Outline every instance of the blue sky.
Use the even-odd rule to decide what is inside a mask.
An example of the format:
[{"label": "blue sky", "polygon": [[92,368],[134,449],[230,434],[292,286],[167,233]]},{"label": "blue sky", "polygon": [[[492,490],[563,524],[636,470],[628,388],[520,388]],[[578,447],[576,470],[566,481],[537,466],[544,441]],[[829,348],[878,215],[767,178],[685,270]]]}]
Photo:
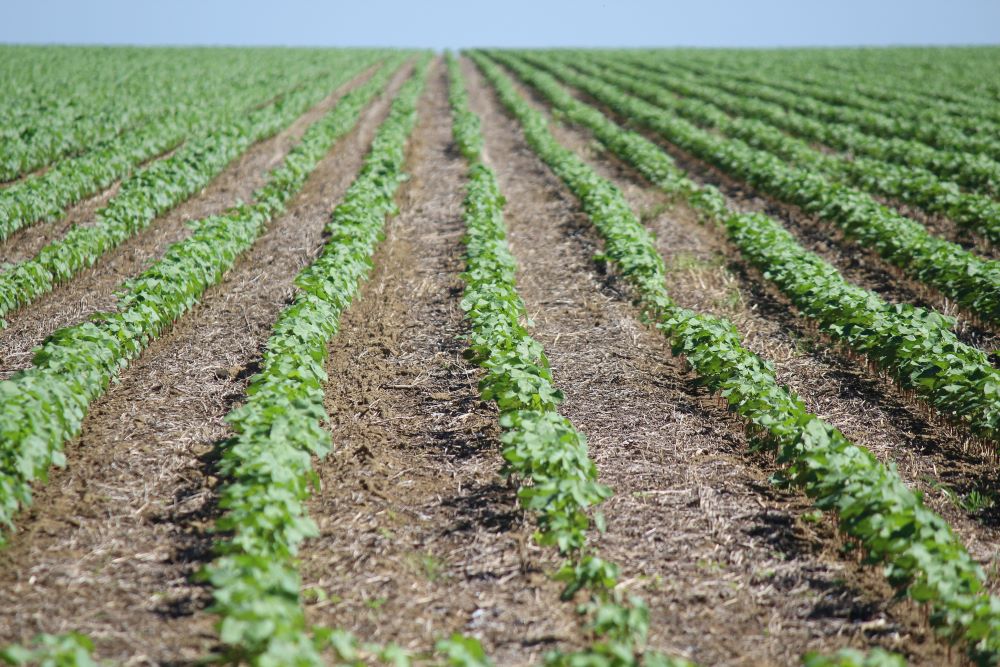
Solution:
[{"label": "blue sky", "polygon": [[1000,43],[1000,0],[689,0],[679,1],[513,0],[484,2],[449,0],[266,1],[262,0],[10,0],[0,5],[0,43],[194,44],[355,45],[415,46],[437,48],[475,46],[787,46],[810,45],[968,44]]}]

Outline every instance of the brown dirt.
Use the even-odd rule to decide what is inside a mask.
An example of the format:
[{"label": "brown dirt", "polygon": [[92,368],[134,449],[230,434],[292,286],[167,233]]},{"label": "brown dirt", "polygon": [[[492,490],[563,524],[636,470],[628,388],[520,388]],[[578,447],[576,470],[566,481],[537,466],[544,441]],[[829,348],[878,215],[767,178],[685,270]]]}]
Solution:
[{"label": "brown dirt", "polygon": [[[15,371],[30,365],[32,350],[56,329],[78,322],[90,313],[113,308],[115,303],[114,292],[125,279],[139,273],[163,253],[168,245],[186,238],[190,233],[188,222],[222,212],[238,200],[249,201],[254,190],[265,182],[269,170],[277,166],[311,123],[319,119],[348,90],[370,74],[369,70],[338,89],[275,136],[252,146],[241,156],[228,165],[205,189],[151,223],[148,228],[105,255],[98,263],[28,306],[7,316],[8,327],[0,332],[0,378],[8,377]],[[113,189],[78,205],[66,220],[29,227],[16,237],[17,243],[36,250],[44,243],[60,235],[59,230],[68,229],[68,224],[90,222],[94,212],[114,193]],[[12,237],[4,256],[24,259],[26,255]]]},{"label": "brown dirt", "polygon": [[301,557],[304,587],[324,592],[307,610],[310,623],[350,630],[366,640],[398,643],[414,650],[429,650],[435,640],[459,631],[478,637],[499,665],[534,663],[556,644],[578,641],[578,626],[571,606],[558,602],[559,587],[545,575],[559,566],[552,553],[531,543],[532,525],[517,511],[515,491],[498,475],[502,464],[495,409],[478,399],[478,373],[461,357],[465,327],[459,303],[463,258],[461,205],[466,165],[452,147],[444,68],[438,63],[423,99],[408,158],[412,178],[402,187],[401,215],[387,223],[387,236],[376,253],[375,270],[345,315],[331,351],[327,405],[336,449],[319,467],[323,487],[309,503],[310,514],[320,523],[321,537],[306,544]]},{"label": "brown dirt", "polygon": [[[203,458],[228,431],[222,417],[238,402],[274,320],[290,294],[293,277],[316,254],[330,210],[353,179],[376,128],[389,106],[384,96],[365,112],[357,129],[342,140],[321,163],[283,214],[219,285],[208,291],[199,306],[150,347],[92,407],[80,436],[67,445],[68,468],[56,471],[48,484],[38,489],[34,505],[20,517],[12,546],[0,555],[0,642],[25,641],[38,632],[83,631],[95,640],[98,657],[130,664],[183,664],[204,656],[215,645],[214,618],[204,612],[209,593],[190,579],[209,556],[211,536],[206,532],[215,511],[215,484],[211,464]],[[243,181],[281,156],[280,142],[260,147],[244,172],[230,172],[218,189],[226,188],[230,202]],[[212,200],[223,206],[223,193],[213,189]],[[404,71],[394,78],[393,90],[403,83]]]},{"label": "brown dirt", "polygon": [[[796,664],[804,651],[878,644],[908,653],[916,664],[946,664],[943,647],[931,641],[918,609],[894,602],[880,575],[838,555],[840,543],[828,521],[810,522],[804,498],[775,491],[767,481],[774,463],[750,453],[741,425],[693,383],[661,336],[638,325],[624,289],[611,277],[599,275],[589,259],[601,246],[569,194],[530,152],[477,73],[467,64],[475,108],[484,118],[488,149],[508,202],[506,212],[512,243],[521,266],[518,283],[535,321],[535,332],[552,360],[556,383],[568,394],[564,412],[590,437],[592,457],[617,494],[605,507],[610,531],[599,543],[604,554],[622,565],[627,587],[641,593],[652,607],[651,645],[671,653],[687,655],[706,665]],[[681,207],[656,212],[659,202],[642,197],[642,188],[631,187],[626,194],[638,209],[647,211],[662,250],[669,247],[671,293],[682,302],[724,314],[745,313],[742,324],[757,327],[747,341],[762,353],[780,352],[781,380],[804,373],[808,384],[837,369],[819,354],[800,355],[775,325],[754,312],[753,294],[744,294],[740,277],[725,271],[719,243]],[[557,130],[575,148],[587,151],[590,141],[583,135]],[[622,184],[612,167],[602,160],[600,170]],[[833,396],[827,406],[846,412]],[[830,380],[823,387],[840,389],[838,380]]]}]

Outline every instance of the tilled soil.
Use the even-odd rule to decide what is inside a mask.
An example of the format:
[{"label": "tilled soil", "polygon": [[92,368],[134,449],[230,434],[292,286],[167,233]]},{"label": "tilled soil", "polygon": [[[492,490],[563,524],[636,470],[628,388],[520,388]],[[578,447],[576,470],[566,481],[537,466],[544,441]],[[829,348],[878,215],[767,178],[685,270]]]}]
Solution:
[{"label": "tilled soil", "polygon": [[[590,258],[601,246],[571,196],[531,153],[514,122],[507,118],[475,69],[466,63],[475,108],[484,119],[487,149],[508,201],[506,212],[513,247],[520,263],[519,285],[535,323],[534,331],[550,357],[557,384],[566,392],[565,414],[590,438],[592,456],[616,495],[605,506],[609,532],[598,542],[603,554],[622,565],[626,587],[646,597],[651,609],[651,645],[711,665],[795,664],[805,651],[880,644],[918,657],[914,664],[945,664],[944,649],[929,640],[930,634],[909,604],[889,604],[890,593],[879,573],[866,571],[836,553],[840,544],[828,521],[812,522],[803,498],[774,491],[767,480],[774,467],[767,459],[750,455],[742,427],[713,399],[697,388],[660,335],[639,325],[622,287],[611,277],[598,274]],[[723,309],[735,308],[743,300],[736,278],[726,275],[715,256],[715,271],[698,274],[679,267],[670,287],[678,299],[702,303],[720,298]],[[650,213],[659,231],[697,226],[686,210]],[[715,243],[698,249],[698,235],[685,244],[691,268],[715,254]],[[769,326],[756,337],[766,347],[786,346]],[[586,149],[587,139],[577,134],[572,147]],[[719,275],[712,285],[703,282],[708,275]],[[630,193],[634,204],[641,204],[635,188]],[[806,364],[798,372],[816,372]]]},{"label": "tilled soil", "polygon": [[[161,255],[169,244],[182,240],[191,234],[187,222],[220,213],[238,201],[249,201],[254,191],[266,182],[268,172],[277,166],[310,125],[331,109],[345,92],[371,74],[369,70],[332,93],[274,137],[255,144],[225,168],[205,189],[151,223],[149,227],[102,257],[94,267],[86,269],[70,280],[26,307],[7,316],[8,327],[0,332],[0,378],[9,377],[13,372],[30,365],[32,350],[56,329],[78,322],[92,312],[113,309],[115,302],[114,292],[124,280],[139,273]],[[53,240],[72,224],[85,224],[93,220],[93,214],[117,191],[115,187],[74,207],[65,220],[29,227],[10,240],[3,261],[15,261],[29,257],[46,242]]]},{"label": "tilled soil", "polygon": [[[274,320],[290,295],[295,274],[316,255],[330,211],[355,176],[377,126],[388,110],[389,96],[383,96],[362,115],[358,128],[335,145],[282,215],[221,283],[207,292],[199,306],[145,352],[103,398],[93,404],[80,436],[67,445],[68,468],[54,472],[48,484],[38,489],[33,507],[21,515],[11,546],[0,555],[0,643],[27,640],[38,632],[83,631],[95,640],[98,657],[128,664],[176,664],[197,660],[215,647],[214,618],[203,611],[210,595],[191,576],[209,559],[216,484],[207,455],[228,430],[221,418],[238,402]],[[289,138],[259,148],[241,172],[231,171],[212,191],[214,204],[203,203],[198,215],[224,205],[279,157]],[[401,69],[390,88],[396,91],[406,76]],[[132,261],[128,252],[119,261]]]},{"label": "tilled soil", "polygon": [[579,643],[579,628],[571,606],[558,602],[560,587],[546,575],[559,567],[553,554],[531,543],[532,526],[516,509],[516,491],[499,476],[502,463],[495,409],[478,399],[478,371],[462,358],[466,328],[459,305],[464,254],[462,208],[466,162],[452,149],[445,71],[439,62],[424,94],[408,157],[410,180],[401,188],[401,215],[387,222],[387,236],[376,253],[374,271],[347,312],[331,348],[327,405],[336,450],[318,467],[323,486],[310,502],[310,514],[318,521],[322,536],[305,544],[301,557],[304,587],[315,591],[307,612],[310,623],[350,630],[363,639],[383,643],[393,641],[417,651],[431,650],[435,640],[459,632],[480,638],[492,658],[502,665],[536,663],[551,647]]}]

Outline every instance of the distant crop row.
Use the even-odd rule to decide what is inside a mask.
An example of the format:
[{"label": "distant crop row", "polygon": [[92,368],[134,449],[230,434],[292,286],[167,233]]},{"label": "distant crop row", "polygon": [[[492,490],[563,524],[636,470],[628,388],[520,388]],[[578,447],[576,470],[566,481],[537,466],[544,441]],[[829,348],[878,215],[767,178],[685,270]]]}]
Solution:
[{"label": "distant crop row", "polygon": [[215,105],[242,88],[259,91],[263,85],[275,92],[290,84],[302,83],[336,67],[343,52],[310,50],[296,51],[127,49],[108,50],[71,48],[3,47],[0,70],[5,84],[4,104],[0,108],[0,184],[69,157],[89,151],[96,145],[110,144],[174,115],[185,116],[199,108]]},{"label": "distant crop row", "polygon": [[[868,70],[832,71],[815,68],[783,65],[771,59],[769,67],[743,68],[732,62],[727,66],[704,66],[667,57],[649,59],[658,67],[664,65],[682,67],[708,78],[721,75],[730,79],[766,86],[771,89],[789,92],[837,107],[848,107],[845,111],[849,116],[867,118],[866,122],[893,136],[908,134],[928,143],[946,140],[953,135],[958,142],[990,140],[995,144],[996,138],[988,135],[1000,128],[1000,111],[993,102],[960,93],[952,80],[947,82],[948,89],[936,87],[924,77],[916,86],[907,86],[902,70],[890,71],[884,66]],[[962,102],[953,101],[957,92]],[[973,144],[971,152],[979,152]]]},{"label": "distant crop row", "polygon": [[[1000,203],[988,196],[963,190],[957,183],[942,179],[926,168],[850,154],[831,155],[813,147],[807,141],[816,141],[844,148],[842,127],[790,110],[784,105],[759,99],[752,88],[743,95],[730,94],[718,86],[683,72],[657,73],[630,64],[628,60],[595,60],[589,61],[607,68],[685,97],[673,99],[661,94],[654,101],[696,123],[738,138],[757,148],[772,152],[782,158],[866,190],[917,206],[929,213],[943,215],[996,243],[1000,243]],[[584,70],[592,74],[601,71],[596,66]],[[785,129],[800,140],[780,131]]]},{"label": "distant crop row", "polygon": [[106,188],[140,168],[143,163],[175,148],[185,142],[203,143],[214,134],[237,134],[240,127],[253,127],[249,117],[301,111],[317,102],[317,95],[327,93],[332,77],[341,77],[371,58],[361,54],[344,54],[332,69],[321,74],[314,70],[296,71],[289,83],[289,73],[281,72],[243,83],[239,88],[214,90],[212,94],[176,103],[149,120],[125,132],[87,146],[80,154],[60,161],[43,173],[29,176],[0,190],[0,240],[41,220],[60,218],[69,206]]},{"label": "distant crop row", "polygon": [[600,77],[581,73],[572,74],[572,83],[592,91],[595,85],[611,84],[614,89],[639,94],[630,98],[629,119],[657,133],[666,140],[769,194],[829,221],[915,279],[930,285],[988,322],[1000,322],[1000,262],[982,258],[956,244],[931,233],[921,224],[880,203],[864,191],[834,182],[813,171],[793,166],[771,153],[753,148],[739,139],[723,137],[701,128],[646,100],[659,98],[662,94],[655,86],[636,79],[607,72]]}]

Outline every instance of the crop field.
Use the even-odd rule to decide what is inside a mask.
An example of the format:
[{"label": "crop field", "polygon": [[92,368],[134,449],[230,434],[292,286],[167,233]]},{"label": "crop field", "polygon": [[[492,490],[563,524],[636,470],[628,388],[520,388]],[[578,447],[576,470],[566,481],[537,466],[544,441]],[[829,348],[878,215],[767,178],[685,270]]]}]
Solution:
[{"label": "crop field", "polygon": [[1000,47],[764,50],[472,50],[455,53],[378,49],[0,47],[0,663],[56,665],[542,665],[566,667],[806,665],[810,667],[999,666],[1000,646]]}]

